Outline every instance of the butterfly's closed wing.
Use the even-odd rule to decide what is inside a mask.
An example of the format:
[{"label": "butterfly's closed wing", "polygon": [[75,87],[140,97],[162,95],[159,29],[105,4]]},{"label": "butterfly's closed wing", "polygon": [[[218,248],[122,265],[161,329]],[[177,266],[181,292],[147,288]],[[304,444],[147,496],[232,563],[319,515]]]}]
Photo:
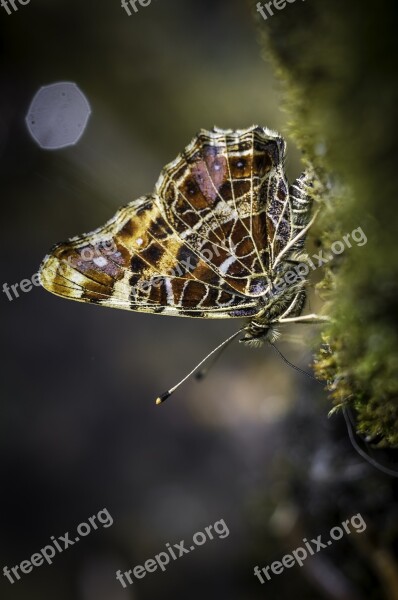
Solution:
[{"label": "butterfly's closed wing", "polygon": [[274,133],[260,127],[253,127],[246,130],[201,132],[178,158],[163,169],[153,195],[141,198],[120,209],[106,225],[93,232],[57,245],[43,262],[40,272],[41,282],[46,289],[64,297],[118,308],[175,315],[217,318],[250,316],[258,312],[258,298],[270,285],[272,260],[291,239],[294,232],[294,220],[283,170],[284,141]]}]

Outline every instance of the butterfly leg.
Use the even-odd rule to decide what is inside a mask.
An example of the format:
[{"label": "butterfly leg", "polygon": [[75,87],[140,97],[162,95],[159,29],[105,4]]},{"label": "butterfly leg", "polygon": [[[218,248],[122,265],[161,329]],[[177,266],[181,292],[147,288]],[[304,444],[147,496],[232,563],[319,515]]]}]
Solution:
[{"label": "butterfly leg", "polygon": [[278,323],[294,323],[315,324],[319,324],[331,321],[330,317],[326,316],[313,314],[303,315],[302,316],[282,318],[278,320]]}]

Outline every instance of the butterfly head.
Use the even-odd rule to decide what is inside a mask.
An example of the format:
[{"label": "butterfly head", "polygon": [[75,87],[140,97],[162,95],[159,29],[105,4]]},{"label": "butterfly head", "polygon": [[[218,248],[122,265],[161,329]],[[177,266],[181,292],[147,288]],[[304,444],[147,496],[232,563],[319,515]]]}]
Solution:
[{"label": "butterfly head", "polygon": [[265,322],[262,320],[251,319],[248,323],[245,329],[245,336],[239,341],[251,347],[258,347],[262,345],[267,341],[273,343],[280,337],[280,333],[276,326],[269,322]]}]

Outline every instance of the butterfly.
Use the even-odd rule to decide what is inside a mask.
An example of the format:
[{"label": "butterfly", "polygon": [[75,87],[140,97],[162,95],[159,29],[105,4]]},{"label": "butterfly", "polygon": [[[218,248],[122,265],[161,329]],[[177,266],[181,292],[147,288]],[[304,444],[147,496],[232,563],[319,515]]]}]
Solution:
[{"label": "butterfly", "polygon": [[224,129],[202,130],[175,160],[163,168],[152,194],[138,198],[123,207],[102,227],[54,246],[41,264],[39,277],[44,288],[62,297],[114,308],[184,317],[217,319],[246,318],[245,325],[216,348],[178,384],[156,399],[160,404],[206,360],[243,332],[242,342],[253,345],[277,339],[279,325],[295,322],[317,322],[323,318],[316,315],[301,316],[306,297],[306,280],[302,275],[285,282],[294,264],[305,264],[304,241],[312,223],[309,176],[304,173],[289,187],[284,170],[286,143],[278,133],[258,125],[240,130]]}]

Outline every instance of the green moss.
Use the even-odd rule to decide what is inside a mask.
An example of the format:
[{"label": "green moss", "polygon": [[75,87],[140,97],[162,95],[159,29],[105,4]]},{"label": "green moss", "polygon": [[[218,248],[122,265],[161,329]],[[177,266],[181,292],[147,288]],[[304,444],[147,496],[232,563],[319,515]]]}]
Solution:
[{"label": "green moss", "polygon": [[371,436],[382,435],[382,445],[398,445],[398,329],[397,325],[398,271],[398,216],[397,203],[398,187],[396,110],[398,87],[393,51],[395,45],[397,8],[392,0],[382,0],[374,5],[342,0],[298,0],[264,21],[255,8],[256,2],[251,2],[267,59],[271,59],[285,91],[285,106],[290,118],[289,132],[303,153],[305,163],[313,167],[318,178],[313,198],[321,205],[320,216],[313,232],[327,255],[332,243],[360,226],[369,240],[362,246],[354,245],[325,267],[324,278],[317,288],[325,300],[325,310],[334,320],[323,329],[324,346],[315,355],[315,369],[317,376],[327,381],[331,398],[336,406],[347,401],[356,409],[358,430]]}]

